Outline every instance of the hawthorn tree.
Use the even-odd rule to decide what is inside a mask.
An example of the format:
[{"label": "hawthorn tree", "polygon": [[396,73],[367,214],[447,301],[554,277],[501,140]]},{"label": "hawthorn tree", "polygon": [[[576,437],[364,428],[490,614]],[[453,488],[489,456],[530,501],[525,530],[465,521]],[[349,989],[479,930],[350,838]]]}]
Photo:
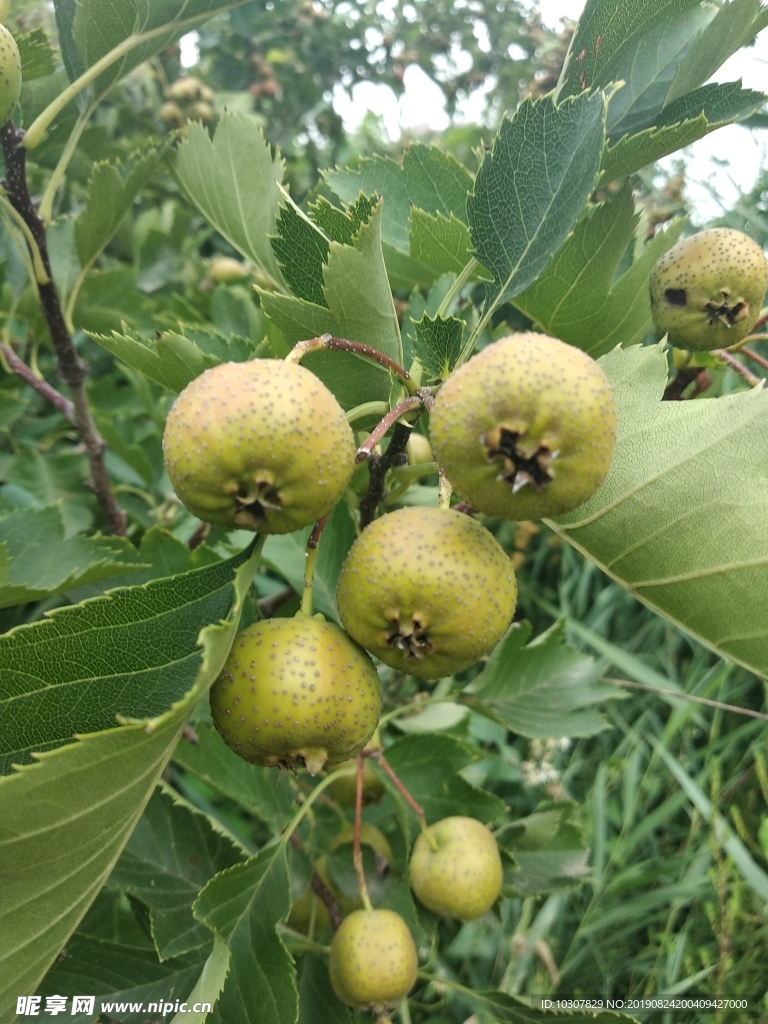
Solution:
[{"label": "hawthorn tree", "polygon": [[[414,987],[378,1020],[552,1022],[563,1014],[538,1008],[532,996],[601,998],[694,993],[764,998],[767,779],[762,682],[768,674],[765,459],[768,434],[763,317],[737,350],[673,351],[654,329],[648,289],[652,267],[692,228],[678,217],[679,185],[656,189],[649,167],[724,124],[762,118],[763,94],[710,78],[768,24],[759,1],[589,0],[571,39],[552,40],[516,5],[399,4],[387,20],[364,4],[245,4],[215,0],[53,0],[55,22],[29,4],[13,23],[23,76],[18,102],[0,132],[3,153],[0,510],[0,879],[0,1003],[5,1020],[91,993],[96,1003],[73,1019],[286,1024],[374,1019],[341,1003],[327,971],[332,935],[360,901],[404,920],[419,961]],[[477,353],[516,331],[550,335],[596,360],[615,397],[619,427],[608,477],[584,503],[540,523],[476,516],[510,558],[521,594],[515,620],[491,652],[437,680],[377,662],[383,707],[378,732],[353,766],[330,764],[324,776],[248,763],[227,746],[212,723],[208,692],[223,672],[238,633],[261,621],[320,616],[340,632],[337,584],[351,546],[375,520],[421,506],[468,511],[428,448],[431,406]],[[354,430],[357,459],[341,497],[316,525],[281,533],[254,522],[209,523],[185,509],[162,460],[166,418],[178,393],[220,364],[298,359],[324,385]],[[346,148],[326,95],[336,81],[395,81],[406,63],[421,61],[443,80],[449,97],[492,75],[507,112],[465,163],[438,142],[330,165]],[[427,910],[412,896],[407,865],[418,831],[450,818],[471,818],[491,829],[504,872],[500,900],[470,924]],[[176,44],[190,30],[200,31],[203,82],[181,74]],[[760,189],[726,223],[765,241]],[[178,130],[162,124],[160,108],[179,77],[190,92]],[[594,1003],[568,1020],[615,1024],[632,1018]],[[473,71],[448,74],[442,61],[456,44],[471,53]],[[191,110],[212,89],[212,117]],[[636,688],[653,691],[640,705],[624,699]]]}]

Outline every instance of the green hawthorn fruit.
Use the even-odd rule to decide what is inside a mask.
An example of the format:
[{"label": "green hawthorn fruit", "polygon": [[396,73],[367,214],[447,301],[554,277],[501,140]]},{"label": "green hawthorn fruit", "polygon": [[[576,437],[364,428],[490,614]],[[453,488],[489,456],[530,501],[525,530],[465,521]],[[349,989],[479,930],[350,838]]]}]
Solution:
[{"label": "green hawthorn fruit", "polygon": [[159,114],[159,118],[168,128],[172,129],[181,128],[186,122],[186,116],[181,108],[174,102],[167,102],[160,107]]},{"label": "green hawthorn fruit", "polygon": [[[350,775],[336,778],[329,786],[329,790],[334,799],[344,807],[354,807],[356,802],[356,775]],[[366,758],[363,768],[363,805],[380,801],[384,791],[384,787],[371,764],[370,759]],[[365,749],[382,750],[382,745],[377,729]],[[356,767],[356,761],[353,759],[336,766],[336,768],[349,767]]]},{"label": "green hawthorn fruit", "polygon": [[19,98],[22,81],[22,73],[20,56],[17,44],[13,36],[4,24],[0,24],[0,125],[4,124],[10,117]]},{"label": "green hawthorn fruit", "polygon": [[214,116],[213,107],[208,103],[201,100],[189,106],[188,115],[189,120],[194,121],[199,121],[206,125],[210,124]]},{"label": "green hawthorn fruit", "polygon": [[665,253],[653,267],[650,277],[651,307],[657,331],[668,336],[669,343],[679,348],[697,351],[731,347],[749,334],[760,314],[762,301],[768,288],[768,262],[760,245],[741,232],[726,227],[702,231],[681,240]]},{"label": "green hawthorn fruit", "polygon": [[213,259],[210,265],[210,274],[212,279],[218,283],[227,283],[241,280],[249,275],[248,267],[242,262],[232,257],[221,256]]},{"label": "green hawthorn fruit", "polygon": [[320,932],[330,925],[330,920],[326,906],[313,890],[310,882],[299,896],[293,899],[289,915],[286,922],[289,927],[304,934],[308,934],[314,918],[314,933]]},{"label": "green hawthorn fruit", "polygon": [[385,515],[371,523],[355,541],[343,565],[338,582],[337,597],[340,617],[350,635],[386,664],[421,679],[433,680],[468,668],[489,651],[506,632],[515,609],[517,590],[511,563],[494,537],[472,518],[448,509],[411,506]]},{"label": "green hawthorn fruit", "polygon": [[488,346],[452,375],[439,390],[430,417],[430,438],[438,461],[456,492],[472,507],[485,514],[520,521],[564,513],[582,504],[600,487],[610,467],[616,438],[617,409],[610,383],[598,364],[581,350],[545,335],[529,332],[508,336]]},{"label": "green hawthorn fruit", "polygon": [[424,435],[419,433],[413,432],[408,440],[406,447],[406,451],[410,465],[418,465],[434,461],[434,457],[432,451],[428,438]]},{"label": "green hawthorn fruit", "polygon": [[378,676],[368,656],[337,626],[317,618],[287,618],[258,621],[238,635],[223,670],[211,689],[211,710],[214,724],[228,746],[246,760],[254,764],[292,768],[305,767],[312,773],[350,758],[363,748],[377,726],[381,704]]},{"label": "green hawthorn fruit", "polygon": [[417,951],[411,934],[404,919],[390,909],[356,910],[344,920],[334,936],[330,954],[330,977],[333,988],[339,999],[348,1006],[378,1014],[384,1013],[409,992],[416,980],[418,969]]},{"label": "green hawthorn fruit", "polygon": [[417,898],[424,906],[438,914],[472,920],[481,916],[492,906],[501,891],[503,876],[501,860],[496,840],[486,826],[472,818],[456,816],[443,819],[432,825],[419,835],[414,845],[409,867],[410,884]]},{"label": "green hawthorn fruit", "polygon": [[243,363],[223,363],[202,373],[181,392],[168,415],[163,441],[166,467],[176,494],[187,509],[200,519],[223,527],[251,529],[264,533],[288,533],[310,524],[331,510],[343,493],[355,468],[354,435],[336,398],[315,375],[300,365],[279,360],[256,359]]},{"label": "green hawthorn fruit", "polygon": [[196,78],[192,76],[178,78],[166,91],[166,96],[171,99],[181,103],[193,103],[200,98],[201,94],[202,83]]}]

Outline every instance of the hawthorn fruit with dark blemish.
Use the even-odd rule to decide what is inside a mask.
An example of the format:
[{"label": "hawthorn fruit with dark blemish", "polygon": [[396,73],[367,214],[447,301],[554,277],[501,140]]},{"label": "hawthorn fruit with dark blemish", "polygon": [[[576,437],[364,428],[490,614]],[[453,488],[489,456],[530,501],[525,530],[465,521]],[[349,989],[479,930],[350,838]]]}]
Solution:
[{"label": "hawthorn fruit with dark blemish", "polygon": [[305,766],[312,774],[354,756],[366,745],[377,725],[382,704],[378,676],[370,658],[338,626],[317,618],[285,618],[259,621],[239,634],[222,671],[211,690],[211,708],[214,725],[228,746],[247,761],[258,765],[278,766],[294,770]]},{"label": "hawthorn fruit with dark blemish", "polygon": [[491,650],[506,632],[514,612],[517,593],[514,573],[508,557],[490,532],[470,517],[448,509],[411,506],[385,515],[371,523],[354,543],[340,572],[337,595],[340,618],[352,637],[384,663],[420,679],[434,680],[468,668]]},{"label": "hawthorn fruit with dark blemish", "polygon": [[669,342],[675,347],[695,351],[728,348],[743,340],[751,331],[757,321],[768,285],[768,262],[760,245],[742,232],[727,228],[715,228],[699,232],[681,240],[658,260],[650,274],[650,289],[652,313],[659,334],[667,334]]},{"label": "hawthorn fruit with dark blemish", "polygon": [[585,502],[602,485],[611,463],[616,438],[617,407],[609,381],[598,364],[583,351],[546,335],[529,332],[510,335],[488,346],[457,371],[440,387],[430,417],[430,439],[438,462],[456,492],[471,507],[487,515],[520,521],[565,513]]},{"label": "hawthorn fruit with dark blemish", "polygon": [[179,500],[193,514],[204,521],[228,528],[241,528],[266,533],[290,533],[314,522],[331,510],[345,490],[355,468],[355,439],[341,406],[325,385],[305,367],[279,360],[257,359],[242,363],[224,363],[203,372],[180,393],[168,416],[162,443],[167,470]]}]

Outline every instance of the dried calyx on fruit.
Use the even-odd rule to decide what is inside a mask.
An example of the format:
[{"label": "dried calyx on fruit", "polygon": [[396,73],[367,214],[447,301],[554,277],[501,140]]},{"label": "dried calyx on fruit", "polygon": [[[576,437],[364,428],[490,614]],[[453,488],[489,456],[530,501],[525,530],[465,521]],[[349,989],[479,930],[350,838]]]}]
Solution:
[{"label": "dried calyx on fruit", "polygon": [[610,383],[598,364],[583,351],[544,335],[528,332],[502,338],[481,351],[442,385],[430,415],[430,439],[438,461],[460,498],[482,513],[512,520],[526,520],[564,513],[582,504],[601,486],[609,469],[616,440],[617,407]]},{"label": "dried calyx on fruit", "polygon": [[340,618],[351,636],[386,664],[421,679],[432,680],[463,670],[485,655],[504,636],[514,614],[517,592],[513,568],[503,549],[487,530],[471,518],[446,508],[408,507],[382,516],[367,527],[354,543],[340,572],[337,595]]},{"label": "dried calyx on fruit", "polygon": [[335,935],[331,947],[329,968],[332,986],[339,999],[348,1006],[378,1014],[384,1013],[409,992],[416,980],[418,969],[418,956],[411,933],[402,917],[390,909],[356,910],[344,920]]},{"label": "dried calyx on fruit", "polygon": [[409,866],[410,885],[420,902],[435,913],[470,920],[480,917],[491,907],[500,894],[503,878],[501,859],[496,840],[486,826],[473,818],[455,816],[443,819],[430,826],[419,835],[415,843]]},{"label": "dried calyx on fruit", "polygon": [[261,620],[239,634],[223,670],[211,689],[212,721],[228,746],[250,763],[294,769],[306,767],[312,774],[352,757],[367,744],[378,723],[381,701],[378,677],[370,658],[337,626],[317,618],[298,618]]},{"label": "dried calyx on fruit", "polygon": [[17,44],[12,34],[4,25],[0,23],[0,125],[4,124],[11,115],[20,95],[22,80],[21,60]]},{"label": "dried calyx on fruit", "polygon": [[759,244],[741,232],[726,227],[702,231],[683,239],[667,251],[654,266],[650,276],[651,306],[655,324],[660,334],[667,334],[669,342],[676,347],[696,351],[731,347],[748,335],[757,321],[768,285],[768,260]]},{"label": "dried calyx on fruit", "polygon": [[242,363],[225,363],[205,371],[180,393],[168,416],[162,443],[167,470],[178,498],[190,512],[203,520],[224,527],[256,530],[262,533],[288,533],[312,523],[330,511],[345,490],[355,468],[354,436],[340,405],[325,385],[305,367],[277,360],[257,359]]}]

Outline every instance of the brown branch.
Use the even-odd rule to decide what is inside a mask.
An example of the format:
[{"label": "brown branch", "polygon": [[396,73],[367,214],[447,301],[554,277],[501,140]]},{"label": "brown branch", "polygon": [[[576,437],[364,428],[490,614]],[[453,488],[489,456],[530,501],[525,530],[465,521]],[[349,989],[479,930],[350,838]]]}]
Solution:
[{"label": "brown branch", "polygon": [[631,681],[603,677],[602,681],[617,686],[631,688],[685,700],[750,717],[768,722],[768,715],[745,708],[697,696],[684,692],[664,689]]},{"label": "brown branch", "polygon": [[43,397],[61,413],[71,424],[75,424],[73,403],[44,380],[37,377],[33,372],[8,345],[2,344],[0,349],[10,369]]},{"label": "brown branch", "polygon": [[290,585],[272,594],[258,600],[257,604],[259,612],[263,618],[269,618],[281,607],[296,596],[296,592]]},{"label": "brown branch", "polygon": [[24,221],[36,243],[48,280],[37,284],[40,301],[57,358],[57,374],[70,391],[72,404],[72,421],[82,439],[88,459],[91,473],[90,487],[95,493],[113,534],[124,536],[126,532],[126,515],[119,506],[112,491],[104,459],[105,443],[97,430],[86,394],[85,384],[88,368],[77,352],[68,331],[57,291],[52,278],[45,225],[35,209],[26,178],[26,150],[20,145],[24,132],[18,131],[9,119],[0,129],[0,138],[5,160],[5,177],[2,182],[11,204]]},{"label": "brown branch", "polygon": [[328,350],[343,351],[367,358],[388,369],[398,377],[406,387],[410,394],[415,394],[418,387],[415,381],[404,368],[388,356],[368,344],[335,337],[329,334],[324,334],[318,337],[297,343],[288,355],[285,360],[299,363],[305,355],[324,349]]},{"label": "brown branch", "polygon": [[324,881],[317,871],[313,871],[311,878],[311,887],[313,891],[322,901],[325,906],[334,931],[338,929],[343,919],[343,914],[339,904]]},{"label": "brown branch", "polygon": [[[423,407],[423,400],[417,396],[412,396],[402,401],[392,408],[379,422],[363,444],[357,450],[357,462],[362,462],[369,458],[373,449],[399,419],[408,413]],[[412,425],[409,425],[409,437],[410,431]]]},{"label": "brown branch", "polygon": [[377,508],[385,496],[385,479],[389,469],[407,462],[405,450],[413,428],[410,425],[398,422],[395,427],[391,440],[385,452],[379,456],[372,454],[368,457],[369,475],[369,484],[367,492],[360,504],[360,526],[362,530],[371,523],[375,517]]},{"label": "brown branch", "polygon": [[[766,359],[758,353],[751,349],[744,346],[739,351],[764,369],[768,369],[768,359]],[[768,340],[768,335],[767,335],[765,340]]]}]

